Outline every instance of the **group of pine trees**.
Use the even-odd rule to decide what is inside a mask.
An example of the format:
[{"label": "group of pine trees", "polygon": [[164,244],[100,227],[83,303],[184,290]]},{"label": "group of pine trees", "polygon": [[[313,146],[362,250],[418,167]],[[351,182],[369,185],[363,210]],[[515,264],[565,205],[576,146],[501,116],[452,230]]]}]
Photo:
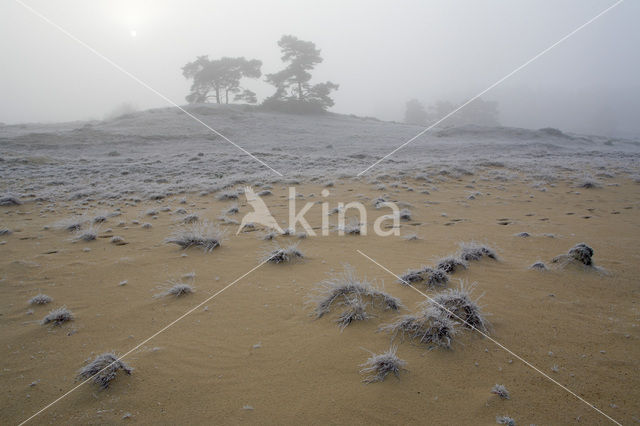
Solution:
[{"label": "group of pine trees", "polygon": [[[324,111],[335,104],[330,96],[331,92],[338,89],[338,85],[329,81],[311,85],[311,71],[324,60],[313,42],[301,40],[291,35],[285,35],[277,42],[283,54],[281,58],[286,65],[281,71],[266,75],[266,82],[277,88],[273,95],[264,100],[263,107],[279,111],[308,113]],[[214,102],[228,104],[232,95],[231,101],[240,101],[252,104],[257,103],[256,93],[241,86],[242,78],[260,78],[262,62],[256,59],[236,58],[225,57],[212,60],[205,56],[198,56],[195,61],[187,63],[182,69],[184,77],[193,81],[189,94],[185,99],[190,103]]]}]

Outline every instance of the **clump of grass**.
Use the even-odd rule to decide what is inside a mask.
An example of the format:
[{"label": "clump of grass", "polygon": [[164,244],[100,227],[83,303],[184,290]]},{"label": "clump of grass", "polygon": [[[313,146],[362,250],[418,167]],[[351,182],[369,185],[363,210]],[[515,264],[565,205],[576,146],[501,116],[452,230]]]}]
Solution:
[{"label": "clump of grass", "polygon": [[581,179],[577,185],[580,188],[590,189],[597,188],[601,187],[601,186],[600,182],[593,178],[589,176],[585,176],[585,177]]},{"label": "clump of grass", "polygon": [[497,416],[496,419],[497,424],[503,424],[509,426],[516,426],[516,423],[514,419],[508,416],[504,415],[505,416]]},{"label": "clump of grass", "polygon": [[182,220],[182,222],[187,224],[194,223],[199,221],[199,218],[197,214],[187,214]]},{"label": "clump of grass", "polygon": [[29,300],[28,303],[31,305],[42,305],[47,304],[53,301],[53,300],[50,296],[43,294],[38,294]]},{"label": "clump of grass", "polygon": [[169,283],[170,287],[165,291],[156,296],[172,296],[179,297],[190,294],[194,293],[194,289],[191,285],[178,281],[170,280]]},{"label": "clump of grass", "polygon": [[262,260],[271,263],[277,264],[294,262],[304,258],[304,254],[297,248],[297,244],[293,244],[286,247],[277,247],[272,250],[265,255]]},{"label": "clump of grass", "polygon": [[258,193],[258,196],[267,196],[272,195],[272,191],[268,190],[263,190]]},{"label": "clump of grass", "polygon": [[12,234],[12,231],[10,229],[6,228],[2,227],[4,228],[0,228],[0,236],[8,235]]},{"label": "clump of grass", "polygon": [[2,196],[0,196],[0,206],[14,206],[21,205],[22,203],[20,199],[16,196],[10,194],[6,194]]},{"label": "clump of grass", "polygon": [[116,378],[118,371],[123,370],[126,374],[131,375],[133,369],[116,356],[113,352],[109,352],[96,356],[95,359],[79,370],[77,380],[85,380],[93,377],[93,382],[98,385],[103,389],[107,389],[113,380]]},{"label": "clump of grass", "polygon": [[62,325],[64,323],[73,320],[73,316],[72,312],[68,310],[65,306],[58,308],[51,311],[43,318],[42,323],[44,325],[51,323],[56,326]]},{"label": "clump of grass", "polygon": [[230,218],[225,215],[223,215],[218,218],[223,224],[229,224],[238,225],[239,223],[237,220]]},{"label": "clump of grass", "polygon": [[54,224],[54,228],[64,230],[71,232],[80,230],[85,222],[87,221],[87,217],[81,216],[83,217],[72,217],[64,219],[59,221]]},{"label": "clump of grass", "polygon": [[447,315],[451,320],[458,321],[462,321],[464,326],[472,329],[474,328],[486,333],[490,325],[487,319],[485,318],[477,301],[471,298],[471,294],[475,283],[468,287],[461,283],[459,288],[447,290],[438,294],[433,297],[431,304],[434,308],[442,311],[442,315]]},{"label": "clump of grass", "polygon": [[510,397],[509,393],[507,389],[504,385],[498,384],[497,384],[491,389],[491,393],[498,395],[501,399],[510,399]]},{"label": "clump of grass", "polygon": [[77,241],[86,241],[84,242],[94,241],[97,237],[99,231],[99,227],[91,225],[85,230],[80,229],[75,232],[74,240]]},{"label": "clump of grass", "polygon": [[179,230],[165,240],[166,243],[176,244],[185,249],[192,247],[198,247],[206,252],[210,252],[221,245],[221,242],[224,236],[223,232],[213,225],[206,221],[192,224],[188,227]]},{"label": "clump of grass", "polygon": [[402,338],[408,337],[409,339],[414,340],[427,345],[449,349],[451,346],[452,338],[456,333],[455,322],[445,315],[442,310],[435,309],[429,305],[423,304],[421,310],[415,315],[404,315],[398,318],[395,322],[381,326],[380,330],[392,333],[392,339],[394,339],[400,334]]},{"label": "clump of grass", "polygon": [[406,209],[402,209],[399,213],[399,217],[401,220],[410,221],[412,216],[410,210]]},{"label": "clump of grass", "polygon": [[415,234],[407,234],[409,235],[405,235],[403,238],[408,241],[413,241],[421,239]]},{"label": "clump of grass", "polygon": [[148,209],[145,213],[146,216],[157,216],[159,213],[157,209]]},{"label": "clump of grass", "polygon": [[110,243],[117,245],[125,245],[126,243],[124,239],[120,236],[114,236],[110,238]]},{"label": "clump of grass", "polygon": [[187,210],[183,208],[179,208],[174,212],[177,214],[183,214],[181,215],[187,214]]},{"label": "clump of grass", "polygon": [[522,232],[515,234],[515,236],[523,238],[527,238],[531,236],[532,235],[527,232]]},{"label": "clump of grass", "polygon": [[349,224],[346,224],[338,226],[338,231],[348,235],[361,235],[362,225],[360,222],[356,220],[357,221],[350,221]]},{"label": "clump of grass", "polygon": [[238,199],[238,193],[236,192],[226,191],[219,193],[216,197],[216,199],[220,201],[230,200],[234,200]]},{"label": "clump of grass", "polygon": [[374,308],[378,303],[384,310],[399,310],[402,306],[401,301],[376,287],[374,283],[367,281],[366,278],[361,279],[357,277],[354,270],[347,264],[345,270],[341,273],[334,274],[327,279],[322,281],[315,287],[313,292],[308,299],[307,303],[313,306],[313,313],[316,318],[320,318],[329,313],[334,304],[347,301],[351,298],[356,296],[371,303]]},{"label": "clump of grass", "polygon": [[398,378],[400,371],[405,369],[406,362],[397,356],[397,346],[391,346],[389,350],[380,354],[371,353],[371,357],[364,363],[359,366],[363,367],[360,371],[361,374],[369,374],[362,381],[366,383],[371,383],[383,381],[388,374],[393,374]]},{"label": "clump of grass", "polygon": [[362,321],[367,320],[371,317],[366,311],[368,303],[363,301],[360,295],[357,294],[352,297],[346,297],[342,303],[346,308],[340,315],[336,321],[341,329],[342,330],[355,321]]},{"label": "clump of grass", "polygon": [[264,240],[268,241],[272,240],[279,235],[275,232],[268,232],[262,236],[262,240]]},{"label": "clump of grass", "polygon": [[480,244],[475,242],[471,242],[467,243],[463,242],[460,245],[459,258],[465,261],[476,261],[480,260],[485,256],[492,259],[497,260],[497,255],[493,249],[485,245]]},{"label": "clump of grass", "polygon": [[449,274],[453,273],[460,269],[468,269],[468,262],[458,257],[454,256],[449,256],[442,258],[438,261],[435,268]]},{"label": "clump of grass", "polygon": [[95,224],[103,223],[107,221],[107,216],[103,214],[96,215],[98,216],[93,217],[92,222]]},{"label": "clump of grass", "polygon": [[145,223],[144,223],[140,226],[144,229],[148,229],[152,228],[152,224],[147,222]]},{"label": "clump of grass", "polygon": [[237,204],[234,204],[233,206],[226,210],[226,214],[235,214],[239,212],[239,208]]},{"label": "clump of grass", "polygon": [[441,286],[445,286],[449,280],[447,273],[440,269],[435,269],[426,266],[417,270],[410,270],[400,277],[400,284],[416,283],[421,282],[425,284],[429,287]]},{"label": "clump of grass", "polygon": [[547,266],[542,262],[540,261],[538,261],[534,263],[528,268],[534,270],[543,271],[547,270]]},{"label": "clump of grass", "polygon": [[570,249],[566,255],[562,255],[555,257],[552,261],[552,263],[577,261],[587,266],[593,266],[593,262],[592,258],[594,253],[594,251],[591,247],[584,243],[578,243]]},{"label": "clump of grass", "polygon": [[584,264],[589,266],[593,264],[592,259],[593,253],[594,255],[594,250],[590,247],[584,243],[578,243],[568,251],[568,256]]}]

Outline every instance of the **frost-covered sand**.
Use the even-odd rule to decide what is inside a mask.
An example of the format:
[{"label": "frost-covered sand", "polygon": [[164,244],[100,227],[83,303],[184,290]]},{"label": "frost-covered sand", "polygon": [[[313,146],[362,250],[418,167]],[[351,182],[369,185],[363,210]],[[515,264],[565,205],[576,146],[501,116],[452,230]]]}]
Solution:
[{"label": "frost-covered sand", "polygon": [[[243,187],[237,179],[274,193],[263,198],[284,229],[288,206],[287,180],[298,180],[298,209],[307,201],[364,202],[371,222],[385,211],[375,209],[371,201],[381,196],[411,210],[412,220],[401,222],[399,237],[366,236],[313,237],[277,236],[274,241],[282,246],[297,242],[306,259],[293,264],[266,264],[125,358],[134,371],[131,376],[120,373],[106,391],[89,382],[34,419],[38,423],[114,423],[127,420],[142,423],[306,423],[495,424],[496,416],[509,415],[519,424],[607,424],[605,418],[480,335],[461,329],[449,351],[398,340],[398,356],[408,363],[399,380],[390,375],[383,383],[363,384],[359,368],[370,355],[362,347],[379,354],[389,349],[391,337],[376,330],[401,314],[412,313],[424,298],[355,251],[360,250],[398,275],[458,251],[458,242],[476,241],[495,248],[500,260],[483,259],[452,275],[447,288],[457,287],[459,279],[477,283],[474,291],[493,326],[491,336],[624,424],[640,419],[638,302],[640,184],[636,183],[638,149],[636,143],[513,129],[455,129],[431,136],[359,180],[339,175],[358,172],[415,131],[416,127],[345,117],[299,117],[223,110],[207,117],[224,132],[286,175],[280,182],[221,142],[208,140],[205,132],[184,118],[165,128],[153,117],[175,113],[163,110],[73,130],[76,125],[2,127],[2,192],[17,193],[23,205],[0,207],[0,228],[12,231],[0,237],[0,251],[1,423],[22,421],[76,385],[76,373],[86,362],[107,351],[124,353],[258,264],[275,242],[262,240],[262,228],[235,236],[238,225],[221,223],[217,218],[237,201],[240,212],[226,215],[238,221],[251,210],[242,194],[238,200],[218,201],[215,195]],[[372,308],[373,319],[348,325],[341,333],[336,321],[339,310],[315,321],[305,301],[316,284],[347,263],[360,275],[376,281],[406,305],[399,313]],[[216,223],[228,233],[226,239],[210,253],[164,243],[189,212]],[[573,264],[562,268],[550,261],[581,241],[593,246],[596,269]],[[75,234],[59,227],[73,217],[90,220],[105,215],[94,241],[72,241]],[[57,327],[39,323],[50,310],[62,306],[73,312],[74,320]],[[173,279],[192,284],[196,292],[179,297],[159,296]],[[313,227],[321,226],[321,206],[316,204],[306,216]],[[30,305],[26,302],[40,292],[54,299],[47,305]],[[511,397],[505,401],[490,392],[495,383],[505,385]],[[537,260],[551,268],[545,272],[528,269]],[[112,236],[121,236],[126,244],[111,243]],[[433,296],[437,291],[416,285]]]}]

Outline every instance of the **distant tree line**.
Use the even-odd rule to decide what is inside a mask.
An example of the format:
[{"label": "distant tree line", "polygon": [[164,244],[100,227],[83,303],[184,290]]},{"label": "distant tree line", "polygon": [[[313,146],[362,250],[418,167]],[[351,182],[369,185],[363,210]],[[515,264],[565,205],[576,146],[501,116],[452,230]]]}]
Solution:
[{"label": "distant tree line", "polygon": [[[492,101],[485,101],[479,98],[473,101],[449,117],[441,123],[441,127],[451,127],[472,124],[488,126],[499,126],[499,117],[498,102]],[[406,104],[404,122],[410,124],[425,125],[429,125],[438,121],[457,108],[459,106],[447,101],[438,101],[425,108],[421,102],[416,99],[411,99]]]},{"label": "distant tree line", "polygon": [[[282,55],[281,59],[287,65],[280,71],[266,75],[266,82],[276,87],[274,94],[263,101],[262,108],[274,110],[305,113],[322,112],[335,104],[330,95],[333,91],[338,89],[338,85],[329,81],[321,83],[311,84],[311,71],[324,60],[313,42],[301,40],[291,35],[284,35],[278,42]],[[190,92],[186,97],[187,102],[192,103],[214,102],[228,104],[232,95],[232,102],[239,101],[251,104],[258,103],[255,92],[242,87],[241,83],[244,78],[256,79],[262,76],[260,60],[252,59],[224,57],[212,60],[205,56],[198,56],[195,61],[188,63],[182,68],[183,76],[192,81]]]}]

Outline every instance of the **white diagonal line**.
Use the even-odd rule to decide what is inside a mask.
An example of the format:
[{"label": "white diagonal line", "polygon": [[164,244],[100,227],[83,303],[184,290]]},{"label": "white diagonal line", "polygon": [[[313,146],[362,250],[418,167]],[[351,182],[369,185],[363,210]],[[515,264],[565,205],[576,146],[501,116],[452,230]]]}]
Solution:
[{"label": "white diagonal line", "polygon": [[620,423],[605,413],[593,404],[590,403],[568,388],[560,383],[526,360],[506,347],[502,344],[457,315],[443,305],[437,302],[425,293],[419,290],[414,286],[391,271],[361,251],[359,250],[355,250],[360,254],[384,270],[389,273],[408,286],[448,313],[480,334],[484,337],[488,339],[500,348],[504,350],[522,362],[526,365],[566,391],[612,422],[620,426]]},{"label": "white diagonal line", "polygon": [[274,169],[242,147],[232,141],[224,135],[207,124],[189,112],[155,89],[128,71],[123,68],[112,60],[99,52],[89,45],[75,36],[59,25],[52,21],[47,17],[20,0],[14,0],[19,4],[73,40],[86,48],[94,54],[114,67],[173,106],[177,108],[185,114],[212,132],[226,141],[278,175],[283,176],[280,172]]},{"label": "white diagonal line", "polygon": [[64,394],[47,405],[19,424],[21,426],[25,424],[73,392],[112,365],[122,359],[174,325],[181,320],[226,290],[273,258],[275,255],[268,258],[241,276],[194,307],[190,309],[179,317],[155,333],[138,344],[114,361],[90,377],[86,379],[68,391]]},{"label": "white diagonal line", "polygon": [[451,116],[503,82],[536,60],[578,32],[623,2],[625,0],[619,0],[601,12],[560,39],[500,79],[443,117],[401,145],[356,175],[360,176],[381,162],[421,136]]}]

